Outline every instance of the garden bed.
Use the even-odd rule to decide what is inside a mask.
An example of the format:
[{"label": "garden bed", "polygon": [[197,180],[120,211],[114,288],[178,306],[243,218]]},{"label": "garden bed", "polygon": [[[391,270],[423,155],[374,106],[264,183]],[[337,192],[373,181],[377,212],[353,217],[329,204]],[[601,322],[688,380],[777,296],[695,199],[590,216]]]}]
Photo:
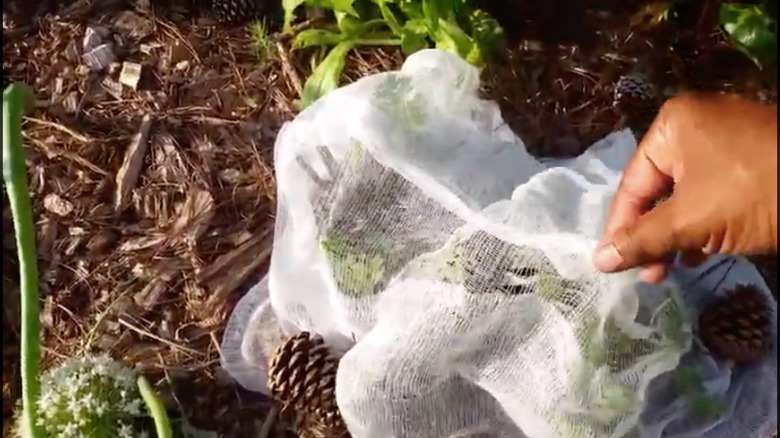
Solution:
[{"label": "garden bed", "polygon": [[[39,23],[4,30],[3,67],[11,79],[31,83],[38,96],[37,110],[23,124],[38,238],[44,337],[44,368],[75,354],[103,351],[138,368],[156,383],[168,405],[202,429],[218,431],[223,436],[247,436],[269,416],[270,401],[239,388],[219,366],[220,335],[232,306],[267,269],[273,232],[275,191],[272,157],[276,131],[297,112],[296,101],[309,70],[304,55],[290,52],[290,40],[272,37],[258,24],[220,24],[182,10],[145,13],[118,6],[119,2],[96,2],[90,7],[71,7],[60,14],[43,14]],[[507,57],[487,65],[484,95],[499,102],[506,120],[537,155],[575,155],[596,139],[629,123],[645,124],[664,97],[685,89],[732,90],[766,101],[776,101],[776,69],[761,70],[727,43],[718,31],[706,1],[689,31],[673,20],[654,25],[661,7],[643,9],[649,2],[526,2],[582,10],[583,23],[560,23],[560,17],[578,14],[528,6],[509,14],[514,2],[495,2],[492,10],[508,33]],[[3,389],[4,425],[18,397],[18,292],[12,229],[4,200],[3,325]],[[348,60],[344,81],[399,67],[404,57],[393,48],[358,49]],[[81,56],[83,41],[90,31],[114,42],[116,59],[106,76],[90,73]],[[615,106],[614,86],[626,74],[648,79],[654,104],[634,110]],[[768,260],[769,271],[776,272],[776,259]],[[270,12],[269,27],[278,21],[276,13]],[[140,75],[126,73],[140,64]]]}]

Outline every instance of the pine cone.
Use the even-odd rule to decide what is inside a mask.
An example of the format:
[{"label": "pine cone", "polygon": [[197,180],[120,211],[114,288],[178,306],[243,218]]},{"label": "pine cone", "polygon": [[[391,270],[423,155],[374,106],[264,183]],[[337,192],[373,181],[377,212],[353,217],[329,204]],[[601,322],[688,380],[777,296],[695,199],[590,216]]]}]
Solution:
[{"label": "pine cone", "polygon": [[738,285],[734,290],[717,299],[703,310],[699,318],[699,334],[702,341],[714,356],[732,361],[737,364],[745,364],[757,361],[769,354],[771,338],[771,319],[770,310],[763,294],[754,285]]},{"label": "pine cone", "polygon": [[274,351],[269,368],[269,386],[274,398],[282,407],[282,412],[297,414],[299,424],[308,427],[316,425],[330,431],[329,436],[338,435],[346,430],[336,404],[335,385],[338,359],[330,353],[322,338],[313,336],[307,332],[302,332],[286,341]]},{"label": "pine cone", "polygon": [[627,75],[620,78],[615,85],[613,97],[613,105],[625,120],[627,126],[641,137],[649,127],[658,111],[659,107],[654,88],[650,82],[642,76],[636,75]]},{"label": "pine cone", "polygon": [[259,17],[262,13],[261,0],[212,0],[211,13],[215,19],[223,23],[239,23],[249,21]]}]

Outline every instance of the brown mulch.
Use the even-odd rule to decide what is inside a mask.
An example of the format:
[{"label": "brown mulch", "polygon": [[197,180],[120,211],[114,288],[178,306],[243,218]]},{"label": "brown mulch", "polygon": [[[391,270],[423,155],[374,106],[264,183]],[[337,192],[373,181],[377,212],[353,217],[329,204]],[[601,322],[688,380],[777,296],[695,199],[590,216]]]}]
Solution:
[{"label": "brown mulch", "polygon": [[[22,39],[4,39],[3,63],[13,78],[34,85],[40,108],[24,122],[31,188],[37,224],[43,299],[44,366],[79,353],[105,351],[135,366],[162,384],[165,399],[189,418],[196,427],[220,431],[226,436],[241,436],[268,412],[268,402],[235,386],[218,368],[218,353],[222,327],[240,293],[253,283],[269,261],[275,196],[271,149],[279,124],[290,117],[291,105],[277,59],[258,62],[243,27],[228,29],[195,23],[179,26],[152,16],[117,11],[90,19],[89,26],[113,28],[119,58],[106,75],[93,74],[81,63],[81,44],[87,30],[87,20],[45,18],[36,32]],[[118,83],[122,61],[138,63],[144,67],[137,88]],[[4,304],[14,284],[15,272],[4,270]],[[18,324],[4,316],[4,334],[13,334]],[[13,382],[4,370],[4,384]],[[4,256],[14,247],[6,245]]]},{"label": "brown mulch", "polygon": [[[44,367],[78,353],[104,351],[137,367],[156,381],[167,403],[196,426],[229,437],[251,436],[268,415],[270,402],[235,385],[219,366],[219,344],[224,323],[237,299],[264,273],[270,256],[275,196],[272,149],[278,127],[296,114],[295,99],[305,78],[308,62],[287,52],[288,42],[280,42],[267,59],[258,60],[245,26],[220,26],[195,18],[175,23],[162,17],[112,9],[76,9],[64,19],[49,16],[31,27],[32,33],[4,30],[3,65],[12,78],[35,85],[40,107],[25,122],[24,128],[38,237],[43,300]],[[761,72],[724,44],[722,37],[704,24],[694,37],[695,56],[672,49],[671,39],[679,33],[672,22],[641,28],[636,14],[641,5],[623,6],[604,0],[605,7],[586,6],[582,27],[555,21],[562,16],[542,9],[558,0],[523,9],[521,17],[497,13],[511,33],[508,56],[485,71],[485,95],[499,102],[506,120],[535,154],[571,155],[626,123],[612,105],[614,82],[623,74],[640,72],[651,78],[660,99],[684,88],[739,90],[769,101],[776,99],[776,85],[764,82],[773,73]],[[4,201],[3,324],[3,400],[5,420],[17,396],[18,297],[11,227]],[[81,60],[81,45],[88,27],[113,27],[120,57],[105,76],[90,73]],[[346,80],[399,67],[403,56],[395,49],[358,50],[348,61]],[[122,60],[143,66],[137,87],[119,84]],[[549,36],[540,30],[556,28],[570,31]]]}]

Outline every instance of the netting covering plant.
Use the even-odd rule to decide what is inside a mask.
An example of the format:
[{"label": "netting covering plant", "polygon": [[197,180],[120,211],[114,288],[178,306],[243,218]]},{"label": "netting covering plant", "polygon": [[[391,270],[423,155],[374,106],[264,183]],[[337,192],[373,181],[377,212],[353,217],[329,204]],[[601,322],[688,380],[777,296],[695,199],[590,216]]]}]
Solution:
[{"label": "netting covering plant", "polygon": [[[740,258],[715,258],[705,266],[689,270],[676,265],[666,283],[654,286],[639,282],[636,272],[604,275],[592,268],[591,255],[603,229],[609,204],[622,170],[637,144],[628,130],[611,134],[574,160],[552,163],[535,160],[503,121],[496,104],[478,98],[479,72],[454,54],[427,49],[410,56],[400,71],[374,75],[325,95],[280,131],[275,152],[278,192],[277,224],[270,273],[236,306],[223,340],[223,365],[244,387],[268,393],[267,372],[272,351],[288,337],[304,331],[319,335],[340,358],[336,380],[336,402],[350,433],[357,437],[444,437],[448,436],[565,437],[693,437],[769,436],[776,423],[776,306],[755,267]],[[715,297],[736,289],[737,284],[751,284],[771,321],[761,345],[770,349],[756,362],[734,365],[709,355],[698,335],[698,313]]]}]

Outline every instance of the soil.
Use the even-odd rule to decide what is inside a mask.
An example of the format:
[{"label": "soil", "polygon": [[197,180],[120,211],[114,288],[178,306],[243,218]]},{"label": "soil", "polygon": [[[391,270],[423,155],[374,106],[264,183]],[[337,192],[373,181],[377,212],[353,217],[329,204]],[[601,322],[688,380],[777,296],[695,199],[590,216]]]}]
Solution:
[{"label": "soil", "polygon": [[[265,272],[270,254],[275,200],[272,148],[278,127],[297,113],[295,101],[308,71],[306,60],[289,52],[287,40],[274,41],[268,54],[259,56],[245,23],[219,24],[193,2],[153,2],[152,12],[136,11],[120,0],[58,2],[27,15],[36,18],[3,30],[3,75],[34,85],[40,105],[24,125],[38,242],[42,290],[45,367],[79,352],[107,352],[149,375],[170,407],[198,427],[228,437],[254,436],[259,424],[274,417],[269,400],[239,388],[219,365],[219,346],[225,321],[235,303]],[[507,56],[491,63],[484,73],[484,95],[498,102],[506,120],[532,152],[541,155],[576,155],[594,141],[636,119],[614,105],[614,86],[622,75],[641,75],[653,87],[655,108],[668,96],[683,90],[734,90],[765,101],[776,101],[776,70],[762,71],[726,44],[713,19],[715,0],[692,0],[693,7],[678,19],[650,25],[659,12],[646,1],[592,0],[497,0],[484,2],[508,32]],[[18,396],[18,281],[10,215],[3,199],[3,410],[5,425]],[[81,44],[89,27],[112,30],[118,57],[105,76],[88,73],[80,57]],[[357,50],[348,61],[346,81],[399,67],[403,57],[394,49]],[[135,87],[118,83],[123,61],[143,66]],[[762,268],[776,279],[776,258],[762,261]],[[278,8],[266,8],[272,29],[278,22]],[[149,118],[148,143],[135,141]],[[289,429],[278,421],[272,436],[285,436]]]}]

